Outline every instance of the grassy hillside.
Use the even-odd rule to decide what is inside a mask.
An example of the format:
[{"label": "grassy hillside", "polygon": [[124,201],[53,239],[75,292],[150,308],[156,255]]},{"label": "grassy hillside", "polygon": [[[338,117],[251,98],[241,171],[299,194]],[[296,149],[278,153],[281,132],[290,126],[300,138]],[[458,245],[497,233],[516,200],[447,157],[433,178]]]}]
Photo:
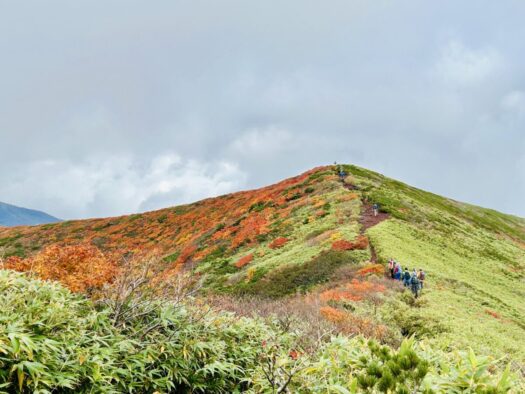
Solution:
[{"label": "grassy hillside", "polygon": [[[525,306],[525,223],[523,219],[458,202],[416,189],[373,172],[354,166],[343,166],[348,175],[341,183],[334,167],[322,167],[263,189],[236,193],[191,204],[148,213],[113,218],[66,222],[41,226],[0,229],[0,247],[4,248],[10,267],[25,269],[37,267],[45,278],[62,280],[69,285],[63,269],[55,269],[60,259],[69,261],[75,250],[54,259],[60,252],[50,252],[49,246],[87,245],[103,252],[107,264],[118,268],[120,256],[155,251],[164,257],[163,266],[166,275],[187,268],[201,277],[207,292],[234,295],[259,295],[277,298],[298,293],[312,292],[321,298],[327,319],[349,321],[378,337],[399,344],[399,336],[412,334],[446,350],[450,346],[471,346],[477,351],[497,357],[507,355],[522,366],[525,361]],[[382,274],[375,263],[385,263],[390,256],[411,268],[423,268],[428,274],[427,286],[420,300],[410,300],[393,285],[369,273]],[[89,263],[97,251],[82,249],[86,258],[76,260],[75,269]],[[378,202],[383,213],[377,222],[370,215],[370,204]],[[67,269],[68,278],[72,275],[87,281],[92,275]],[[105,266],[97,254],[97,267]],[[108,278],[116,270],[108,269]]]}]

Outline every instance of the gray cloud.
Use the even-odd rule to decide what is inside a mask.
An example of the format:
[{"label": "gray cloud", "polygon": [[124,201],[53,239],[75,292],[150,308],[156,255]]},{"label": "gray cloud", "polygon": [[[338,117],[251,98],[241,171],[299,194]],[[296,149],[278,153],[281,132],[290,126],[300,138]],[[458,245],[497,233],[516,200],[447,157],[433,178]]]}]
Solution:
[{"label": "gray cloud", "polygon": [[521,19],[525,6],[518,1],[421,3],[416,1],[380,2],[335,0],[330,2],[301,0],[254,2],[241,0],[176,2],[102,1],[0,2],[0,191],[0,200],[43,210],[65,218],[113,215],[159,208],[276,181],[322,163],[353,162],[418,186],[453,198],[525,216],[525,57],[525,31]]}]

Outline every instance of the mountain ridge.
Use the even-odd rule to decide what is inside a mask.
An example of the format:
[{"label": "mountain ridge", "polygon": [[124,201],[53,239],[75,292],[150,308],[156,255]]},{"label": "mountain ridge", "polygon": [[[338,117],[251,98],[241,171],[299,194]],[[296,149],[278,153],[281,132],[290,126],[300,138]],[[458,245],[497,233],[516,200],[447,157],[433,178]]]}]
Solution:
[{"label": "mountain ridge", "polygon": [[[13,261],[12,268],[32,267],[33,255],[39,261],[54,261],[51,248],[73,248],[87,245],[101,252],[113,262],[103,263],[97,251],[81,252],[92,258],[96,255],[97,267],[114,264],[123,256],[155,253],[162,256],[164,274],[171,275],[184,268],[202,279],[204,289],[210,293],[277,298],[312,292],[325,297],[344,294],[339,288],[352,285],[344,282],[349,277],[374,286],[374,279],[361,278],[359,272],[378,273],[389,258],[394,258],[408,268],[423,268],[428,274],[427,284],[417,308],[408,309],[397,301],[385,299],[373,315],[369,309],[353,305],[354,313],[377,324],[436,341],[436,346],[448,341],[462,347],[471,347],[482,353],[503,356],[507,354],[525,363],[525,345],[521,341],[525,328],[525,308],[521,300],[525,292],[525,219],[449,199],[415,188],[372,171],[350,165],[319,167],[270,186],[207,199],[194,203],[145,213],[109,218],[72,221],[38,226],[0,229],[0,246]],[[46,278],[67,282],[66,273],[50,266]],[[383,221],[370,221],[370,205],[378,203]],[[73,249],[63,254],[72,258],[80,254]],[[335,313],[348,313],[338,300],[338,308]],[[80,260],[76,266],[89,265],[92,260]],[[347,174],[342,180],[337,173],[342,169]]]}]

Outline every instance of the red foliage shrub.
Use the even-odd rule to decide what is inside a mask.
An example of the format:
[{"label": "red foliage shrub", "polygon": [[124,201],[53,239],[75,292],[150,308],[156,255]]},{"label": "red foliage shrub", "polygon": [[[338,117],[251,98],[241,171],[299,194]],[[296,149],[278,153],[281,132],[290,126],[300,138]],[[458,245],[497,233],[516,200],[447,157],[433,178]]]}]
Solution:
[{"label": "red foliage shrub", "polygon": [[191,244],[184,247],[176,261],[177,266],[178,265],[182,265],[188,262],[197,249],[196,245]]},{"label": "red foliage shrub", "polygon": [[352,250],[354,249],[353,244],[352,242],[345,240],[337,240],[339,241],[335,241],[332,245],[332,249],[335,250],[341,251]]},{"label": "red foliage shrub", "polygon": [[485,309],[485,313],[497,319],[501,319],[501,315],[498,313],[494,311],[487,309]]},{"label": "red foliage shrub", "polygon": [[241,268],[252,262],[254,257],[253,254],[249,254],[239,259],[235,264],[235,265],[237,268]]},{"label": "red foliage shrub", "polygon": [[368,248],[369,242],[366,236],[361,235],[357,237],[356,241],[352,242],[345,240],[341,240],[335,241],[332,245],[332,249],[340,251],[357,250],[355,249],[362,250]]},{"label": "red foliage shrub", "polygon": [[277,238],[270,243],[269,246],[271,249],[275,249],[279,248],[283,246],[288,242],[289,242],[289,239],[282,237],[278,237],[280,238]]}]

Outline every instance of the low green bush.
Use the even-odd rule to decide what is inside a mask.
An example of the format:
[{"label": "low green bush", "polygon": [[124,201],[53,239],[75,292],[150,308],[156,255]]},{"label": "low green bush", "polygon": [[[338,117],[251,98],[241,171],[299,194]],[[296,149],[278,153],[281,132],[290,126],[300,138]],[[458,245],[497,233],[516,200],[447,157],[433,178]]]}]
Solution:
[{"label": "low green bush", "polygon": [[311,287],[322,283],[328,280],[336,268],[346,264],[359,262],[351,252],[328,250],[323,252],[314,258],[302,264],[290,264],[280,266],[273,270],[268,272],[262,279],[247,288],[247,291],[256,294],[273,298],[280,297],[296,293],[298,291],[304,292]]}]

